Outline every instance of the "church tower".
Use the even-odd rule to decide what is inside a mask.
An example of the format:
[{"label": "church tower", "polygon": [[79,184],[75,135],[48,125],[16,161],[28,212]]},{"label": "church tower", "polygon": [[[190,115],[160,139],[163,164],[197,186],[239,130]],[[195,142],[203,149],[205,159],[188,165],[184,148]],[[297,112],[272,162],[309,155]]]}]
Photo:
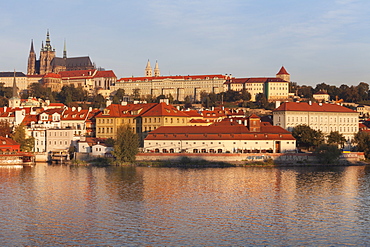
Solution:
[{"label": "church tower", "polygon": [[280,70],[276,75],[276,78],[279,78],[284,80],[288,82],[290,82],[290,75],[286,70],[283,65]]},{"label": "church tower", "polygon": [[12,98],[9,99],[9,107],[14,108],[20,107],[20,105],[21,101],[19,96],[18,93],[18,89],[16,85],[16,73],[14,69],[13,89],[13,93]]},{"label": "church tower", "polygon": [[145,76],[148,77],[152,77],[152,70],[149,59],[148,60],[145,70]]},{"label": "church tower", "polygon": [[160,71],[157,60],[155,66],[154,71],[154,75],[155,77],[159,77],[160,75]]},{"label": "church tower", "polygon": [[31,40],[31,46],[29,55],[28,60],[27,74],[29,75],[33,75],[36,74],[36,55],[34,51],[33,40]]},{"label": "church tower", "polygon": [[51,62],[55,56],[55,49],[53,49],[50,43],[49,31],[47,31],[47,36],[45,44],[45,46],[42,45],[42,47],[40,53],[40,70],[39,74],[43,75],[52,72],[52,69]]}]

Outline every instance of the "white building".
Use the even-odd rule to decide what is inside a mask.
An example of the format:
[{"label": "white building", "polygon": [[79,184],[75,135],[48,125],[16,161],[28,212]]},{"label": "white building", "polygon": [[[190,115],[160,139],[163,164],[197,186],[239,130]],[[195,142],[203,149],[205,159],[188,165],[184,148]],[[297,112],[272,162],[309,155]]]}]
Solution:
[{"label": "white building", "polygon": [[308,126],[315,130],[321,130],[326,136],[332,131],[337,131],[343,135],[348,140],[352,140],[354,136],[358,131],[359,124],[358,119],[359,113],[350,109],[337,104],[311,103],[297,102],[283,102],[280,106],[273,110],[273,124],[281,127],[290,131],[296,126],[303,124]]},{"label": "white building", "polygon": [[235,119],[225,119],[224,121],[213,124],[209,126],[164,126],[150,132],[144,141],[144,148],[145,152],[165,153],[178,153],[182,152],[189,153],[236,153],[240,152],[247,153],[262,153],[266,152],[277,153],[290,152],[295,151],[296,145],[296,140],[289,132],[277,126],[273,126],[268,123],[261,122],[259,116],[253,115],[243,122],[248,126],[237,123]]}]

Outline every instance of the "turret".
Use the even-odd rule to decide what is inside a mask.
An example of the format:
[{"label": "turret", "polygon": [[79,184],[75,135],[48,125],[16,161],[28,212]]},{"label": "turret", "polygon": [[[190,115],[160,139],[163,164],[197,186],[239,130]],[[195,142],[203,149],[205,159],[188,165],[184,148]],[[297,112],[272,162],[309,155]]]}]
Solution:
[{"label": "turret", "polygon": [[283,65],[280,70],[276,75],[276,78],[279,78],[284,80],[288,82],[290,82],[290,75],[286,70]]},{"label": "turret", "polygon": [[155,66],[154,71],[154,75],[155,77],[159,77],[160,75],[160,71],[157,60]]},{"label": "turret", "polygon": [[152,77],[152,70],[149,59],[148,60],[145,70],[145,76],[148,77]]}]

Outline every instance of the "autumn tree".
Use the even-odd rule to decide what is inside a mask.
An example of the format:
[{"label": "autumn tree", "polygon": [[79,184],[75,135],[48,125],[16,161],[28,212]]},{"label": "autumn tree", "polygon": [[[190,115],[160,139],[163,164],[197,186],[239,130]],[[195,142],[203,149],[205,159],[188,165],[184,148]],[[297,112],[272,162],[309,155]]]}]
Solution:
[{"label": "autumn tree", "polygon": [[12,129],[10,126],[9,122],[7,121],[1,120],[0,123],[0,136],[4,137],[9,136],[10,136]]},{"label": "autumn tree", "polygon": [[117,130],[117,135],[114,144],[114,149],[113,154],[116,158],[118,162],[131,162],[135,161],[136,155],[138,153],[139,149],[139,139],[137,134],[133,132],[132,127],[129,125],[121,125]]},{"label": "autumn tree", "polygon": [[15,127],[12,135],[12,139],[21,145],[20,146],[21,151],[27,152],[31,152],[33,150],[34,146],[34,137],[31,137],[27,138],[25,127],[23,124],[21,124]]}]

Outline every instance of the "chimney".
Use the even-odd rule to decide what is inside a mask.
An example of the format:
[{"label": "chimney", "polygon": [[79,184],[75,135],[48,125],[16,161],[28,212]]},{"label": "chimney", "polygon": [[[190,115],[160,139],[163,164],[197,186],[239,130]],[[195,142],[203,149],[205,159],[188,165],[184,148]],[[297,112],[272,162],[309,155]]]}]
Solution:
[{"label": "chimney", "polygon": [[309,105],[312,105],[312,101],[309,101]]},{"label": "chimney", "polygon": [[275,104],[275,108],[278,108],[281,104],[281,102],[280,101],[276,101]]},{"label": "chimney", "polygon": [[72,107],[72,111],[75,111],[76,109],[76,107]]},{"label": "chimney", "polygon": [[80,107],[77,108],[78,112],[80,112],[82,108]]}]

